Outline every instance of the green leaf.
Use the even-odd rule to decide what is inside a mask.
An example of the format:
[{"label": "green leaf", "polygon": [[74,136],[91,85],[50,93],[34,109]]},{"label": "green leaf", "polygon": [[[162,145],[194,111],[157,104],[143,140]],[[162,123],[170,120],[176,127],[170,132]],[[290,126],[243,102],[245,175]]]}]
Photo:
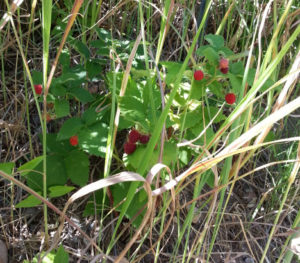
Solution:
[{"label": "green leaf", "polygon": [[106,153],[106,146],[107,142],[108,128],[107,124],[106,124],[102,122],[99,122],[84,128],[79,131],[78,135],[79,147],[85,151],[86,152],[90,154],[98,156],[105,157]]},{"label": "green leaf", "polygon": [[220,48],[224,46],[224,40],[222,36],[218,35],[209,34],[204,37],[204,38],[210,45],[216,48]]},{"label": "green leaf", "polygon": [[164,62],[160,62],[160,64],[167,68],[167,74],[165,80],[168,86],[169,85],[176,82],[176,78],[177,80],[179,70],[181,69],[182,65],[181,63],[166,61],[162,61]]},{"label": "green leaf", "polygon": [[13,162],[7,162],[5,163],[0,163],[0,170],[4,172],[9,175],[11,175],[13,171],[13,169],[15,165],[15,163]]},{"label": "green leaf", "polygon": [[215,81],[211,83],[210,84],[208,87],[211,92],[218,97],[224,99],[223,89],[222,84],[217,81]]},{"label": "green leaf", "polygon": [[[47,188],[51,186],[58,185],[64,185],[67,181],[67,177],[65,168],[63,160],[61,156],[62,155],[49,155],[51,156],[47,156],[47,169],[46,174],[47,184]],[[43,187],[43,163],[39,162],[37,166],[33,168],[34,169],[28,172],[27,172],[25,178],[26,176],[27,185],[31,188],[38,191],[42,191]]]},{"label": "green leaf", "polygon": [[229,68],[230,68],[230,72],[235,75],[243,75],[244,73],[244,66],[242,62],[240,61],[236,63],[230,63]]},{"label": "green leaf", "polygon": [[200,80],[202,81],[194,81],[192,82],[190,98],[191,99],[201,100],[201,99],[205,94],[205,80]]},{"label": "green leaf", "polygon": [[34,84],[42,84],[43,82],[43,73],[38,71],[33,70],[31,74],[32,74],[32,77]]},{"label": "green leaf", "polygon": [[77,40],[73,40],[71,44],[72,44],[77,51],[87,59],[91,58],[90,57],[90,52],[87,46],[81,41]]},{"label": "green leaf", "polygon": [[[34,207],[41,204],[42,202],[42,201],[33,195],[29,195],[29,196],[14,206],[17,208],[23,208]],[[41,192],[38,193],[41,194]]]},{"label": "green leaf", "polygon": [[82,121],[88,126],[95,123],[95,122],[99,122],[103,117],[103,111],[99,112],[96,112],[96,107],[90,107],[83,113],[82,117]]},{"label": "green leaf", "polygon": [[219,54],[224,57],[229,57],[235,54],[233,51],[226,47],[220,47],[222,48],[218,48],[218,54]]},{"label": "green leaf", "polygon": [[72,136],[76,135],[77,132],[81,129],[83,125],[81,119],[77,117],[73,117],[64,122],[57,136],[57,140],[63,140],[68,139]]},{"label": "green leaf", "polygon": [[[55,153],[64,155],[65,154],[74,149],[74,147],[70,145],[69,141],[61,140],[63,141],[58,141],[57,138],[57,134],[53,134],[49,133],[47,135],[47,149],[46,147],[47,152],[52,154]],[[40,140],[42,143],[42,136],[40,136]]]},{"label": "green leaf", "polygon": [[198,123],[202,121],[202,114],[200,110],[199,109],[195,109],[197,110],[191,111],[186,113],[186,117],[185,118],[185,113],[180,114],[180,125],[181,127],[184,123],[184,129],[186,129],[190,128],[194,126]]},{"label": "green leaf", "polygon": [[203,52],[203,53],[205,57],[210,63],[214,65],[218,65],[219,61],[219,56],[215,49],[214,49],[210,47],[206,48]]},{"label": "green leaf", "polygon": [[58,249],[53,263],[69,263],[69,257],[68,253],[64,250],[63,246],[61,245]]},{"label": "green leaf", "polygon": [[101,73],[102,71],[103,66],[100,64],[96,62],[94,61],[96,60],[88,60],[86,63],[86,68],[89,79],[91,79],[95,77]]},{"label": "green leaf", "polygon": [[204,53],[206,49],[210,47],[209,45],[202,45],[204,46],[200,46],[196,51],[196,54],[201,57],[202,56],[204,56]]},{"label": "green leaf", "polygon": [[68,101],[66,100],[55,100],[55,110],[56,118],[60,118],[66,116],[70,114],[70,106]]},{"label": "green leaf", "polygon": [[68,178],[70,178],[73,183],[79,185],[79,186],[83,186],[87,183],[89,174],[89,161],[88,156],[84,152],[78,151],[74,151],[70,152],[64,161]]},{"label": "green leaf", "polygon": [[24,164],[18,168],[18,171],[22,173],[21,174],[25,176],[26,175],[32,170],[36,168],[41,162],[42,164],[43,158],[43,156],[38,156],[40,157],[37,157]]},{"label": "green leaf", "polygon": [[84,103],[90,102],[94,100],[94,97],[86,90],[82,88],[73,86],[69,89],[69,93],[75,97],[80,101]]},{"label": "green leaf", "polygon": [[72,186],[68,186],[60,185],[59,186],[55,186],[49,187],[48,192],[49,190],[49,197],[53,198],[56,197],[62,196],[70,192],[76,188]]},{"label": "green leaf", "polygon": [[242,91],[242,78],[236,76],[230,73],[226,74],[228,75],[230,82],[232,88],[234,93],[237,95],[238,94]]},{"label": "green leaf", "polygon": [[78,67],[79,68],[74,69],[70,69],[71,72],[67,72],[62,74],[60,77],[56,78],[55,83],[56,84],[64,84],[68,82],[76,82],[81,81],[81,82],[85,80],[86,76],[86,71]]},{"label": "green leaf", "polygon": [[[134,153],[126,156],[124,156],[124,161],[126,166],[129,166],[128,165],[132,167],[136,170],[142,159],[147,148],[143,145],[139,145]],[[176,160],[177,158],[177,148],[176,144],[170,142],[166,142],[164,143],[164,147],[163,158],[162,163],[168,166],[172,163],[171,162]],[[150,161],[147,169],[150,169],[153,165],[157,163],[159,157],[159,153],[160,151],[158,146],[156,150],[154,150],[154,151]]]},{"label": "green leaf", "polygon": [[69,49],[65,48],[66,49],[63,49],[61,53],[59,58],[59,62],[61,63],[63,70],[63,72],[69,68],[70,66],[70,54]]},{"label": "green leaf", "polygon": [[145,130],[149,130],[149,125],[147,121],[147,117],[145,113],[147,112],[147,108],[145,104],[141,102],[138,98],[134,97],[125,96],[121,98],[120,104],[120,108],[122,116],[129,121],[136,122],[140,124]]},{"label": "green leaf", "polygon": [[52,83],[51,87],[50,85],[50,93],[56,96],[64,96],[67,92],[66,88],[63,85],[59,84],[55,84]]}]

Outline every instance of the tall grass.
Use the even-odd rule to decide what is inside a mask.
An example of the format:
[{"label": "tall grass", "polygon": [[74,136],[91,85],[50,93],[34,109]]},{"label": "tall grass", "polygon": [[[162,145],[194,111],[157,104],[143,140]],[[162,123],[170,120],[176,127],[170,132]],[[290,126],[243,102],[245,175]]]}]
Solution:
[{"label": "tall grass", "polygon": [[[249,250],[249,255],[258,262],[271,262],[276,258],[277,262],[284,258],[285,262],[292,262],[293,256],[290,251],[285,251],[291,238],[287,237],[280,255],[271,255],[270,245],[277,230],[287,201],[293,188],[299,171],[300,148],[299,137],[293,137],[271,142],[264,143],[274,125],[300,107],[300,99],[298,95],[292,97],[299,74],[300,59],[298,38],[300,34],[300,26],[296,24],[290,25],[295,18],[295,1],[289,0],[285,6],[279,1],[225,1],[206,1],[205,9],[198,24],[194,24],[196,29],[189,42],[190,32],[190,24],[197,21],[196,10],[200,9],[195,1],[187,1],[182,18],[182,28],[177,29],[175,12],[180,4],[170,0],[158,4],[153,1],[147,2],[138,1],[135,12],[137,25],[126,16],[121,24],[121,32],[132,32],[132,27],[138,29],[135,43],[124,71],[120,93],[117,94],[116,74],[119,69],[116,65],[113,56],[110,65],[114,74],[111,94],[111,107],[107,148],[103,170],[105,178],[81,189],[70,198],[62,212],[47,200],[46,173],[47,125],[45,115],[47,111],[47,94],[63,47],[84,0],[75,1],[66,30],[49,73],[51,26],[56,23],[51,19],[53,0],[44,0],[42,4],[43,80],[44,92],[43,111],[41,111],[35,92],[28,61],[28,45],[36,10],[33,2],[30,16],[27,43],[21,29],[17,30],[14,19],[8,11],[8,20],[2,19],[0,25],[0,41],[4,39],[11,26],[24,64],[23,72],[30,84],[41,123],[43,139],[43,197],[33,191],[14,178],[10,179],[6,173],[0,172],[1,176],[34,195],[43,202],[44,214],[45,242],[48,248],[48,207],[70,222],[69,218],[65,215],[70,204],[81,197],[95,191],[121,182],[132,181],[121,211],[112,231],[110,241],[103,248],[90,239],[92,245],[109,259],[120,237],[120,228],[128,208],[142,183],[148,195],[148,201],[145,206],[146,214],[140,226],[122,251],[117,253],[119,257],[114,261],[119,263],[126,254],[132,262],[141,262],[146,254],[152,252],[154,256],[154,262],[160,262],[160,253],[168,243],[164,239],[177,237],[168,256],[171,262],[192,262],[196,259],[210,262],[217,249],[215,244],[222,231],[222,223],[235,190],[237,183],[270,166],[281,165],[279,161],[250,168],[245,165],[255,163],[256,154],[266,146],[292,142],[298,143],[298,148],[293,154],[295,160],[285,160],[294,168],[282,185],[282,196],[278,197],[277,213],[273,221],[264,243],[260,243],[261,252],[256,252],[247,236],[250,226],[257,218],[258,212],[265,204],[266,194],[259,199],[249,222],[242,222],[241,232],[244,236]],[[239,53],[231,59],[242,61],[246,66],[240,92],[234,109],[215,133],[212,139],[197,149],[199,153],[183,171],[177,167],[178,159],[170,168],[158,164],[150,171],[146,171],[156,145],[163,151],[165,122],[190,61],[194,70],[199,62],[194,54],[201,35],[211,31],[214,25],[217,34],[225,36],[227,45]],[[157,72],[147,79],[149,90],[149,101],[152,111],[151,123],[154,129],[144,155],[139,164],[136,173],[120,173],[114,177],[110,176],[116,142],[120,113],[118,101],[125,93],[133,62],[139,43],[142,43],[145,61],[145,70]],[[181,58],[186,53],[174,84],[162,109],[162,113],[156,118],[153,94],[153,83],[158,82],[163,96],[163,87],[158,65],[163,60],[162,56],[170,30],[177,34],[180,50],[177,57]],[[80,37],[87,46],[93,37],[95,26],[101,22],[103,2],[94,0],[84,3],[85,16],[76,21],[82,31]],[[6,81],[4,57],[1,53],[1,75],[4,108],[7,104]],[[130,1],[126,3],[124,8],[121,3],[111,3],[113,8],[106,13],[108,18],[119,11],[129,12]],[[170,181],[161,180],[161,187],[157,183],[154,190],[149,188],[153,178],[164,172],[169,175]],[[25,96],[28,131],[31,146],[30,117],[27,84],[25,84]],[[153,15],[158,9],[160,17],[160,32],[153,32]],[[214,185],[212,190],[206,193],[206,177],[211,171],[214,177]],[[247,81],[250,67],[256,68],[255,80],[250,89]],[[268,79],[272,79],[275,84],[262,93],[262,87]],[[195,227],[195,214],[204,214],[203,222]],[[141,243],[136,251],[128,252],[139,236]],[[191,190],[191,195],[185,205],[180,198],[186,194],[187,189]],[[63,226],[61,222],[55,241],[51,248],[58,243]],[[290,228],[294,229],[299,226],[299,212]],[[106,215],[102,209],[100,223],[102,230]],[[158,194],[161,197],[159,211],[155,206]],[[148,240],[150,244],[142,252],[138,251]],[[7,10],[14,12],[16,8],[12,8],[6,0]],[[227,138],[220,150],[219,143],[223,137]],[[179,132],[180,144],[184,133],[183,127]],[[177,225],[170,234],[170,224]],[[182,211],[188,206],[188,210],[184,218]],[[153,234],[154,230],[160,235],[157,239]],[[284,61],[288,59],[290,66],[286,67]],[[111,32],[113,39],[116,35],[112,28]],[[214,20],[209,22],[209,12]],[[34,147],[30,146],[31,158]],[[0,50],[5,46],[1,43]],[[281,90],[276,87],[283,86]],[[152,50],[156,51],[154,56]]]}]

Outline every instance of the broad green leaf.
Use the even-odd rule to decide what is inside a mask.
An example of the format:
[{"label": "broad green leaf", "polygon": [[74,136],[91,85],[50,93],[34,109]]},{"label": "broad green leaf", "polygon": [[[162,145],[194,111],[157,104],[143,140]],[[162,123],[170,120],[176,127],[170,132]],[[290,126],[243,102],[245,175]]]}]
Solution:
[{"label": "broad green leaf", "polygon": [[59,58],[59,62],[61,63],[63,70],[64,73],[70,66],[70,54],[69,49],[65,48],[67,49],[63,49],[61,53]]},{"label": "broad green leaf", "polygon": [[79,69],[75,70],[71,70],[75,72],[68,72],[64,73],[56,79],[55,83],[60,84],[64,84],[68,82],[75,82],[81,81],[81,82],[85,80],[86,76],[86,71],[85,71],[82,69]]},{"label": "broad green leaf", "polygon": [[205,80],[200,80],[202,81],[193,81],[191,88],[190,100],[191,99],[201,100],[201,99],[205,94]]},{"label": "broad green leaf", "polygon": [[68,139],[72,136],[76,135],[76,134],[83,126],[81,119],[77,117],[73,117],[64,122],[57,136],[57,140],[63,140]]},{"label": "broad green leaf", "polygon": [[209,34],[204,37],[204,38],[210,45],[216,48],[220,48],[224,46],[224,40],[222,36],[218,35]]},{"label": "broad green leaf", "polygon": [[103,67],[100,63],[95,62],[95,60],[91,60],[91,59],[86,62],[86,68],[89,80],[90,79],[91,79],[97,76],[100,76],[101,71],[102,73]]},{"label": "broad green leaf", "polygon": [[210,47],[206,48],[203,52],[203,53],[205,57],[210,63],[214,65],[218,65],[219,61],[219,56],[215,49],[214,49]]},{"label": "broad green leaf", "polygon": [[31,74],[32,74],[32,77],[34,84],[42,84],[43,82],[43,73],[38,71],[33,70]]},{"label": "broad green leaf", "polygon": [[244,73],[244,66],[242,62],[240,61],[236,63],[231,63],[229,64],[230,72],[235,75],[243,75]]},{"label": "broad green leaf", "polygon": [[167,72],[165,80],[168,86],[169,84],[175,83],[176,79],[177,79],[179,70],[181,69],[182,65],[181,63],[166,61],[162,61],[164,62],[160,62],[160,64],[167,68]]},{"label": "broad green leaf", "polygon": [[180,126],[183,126],[184,124],[184,129],[188,129],[194,126],[198,123],[202,121],[202,114],[200,110],[199,109],[195,109],[197,110],[191,111],[186,113],[186,116],[185,113],[180,114]]},{"label": "broad green leaf", "polygon": [[66,100],[55,100],[54,106],[55,104],[55,110],[56,118],[60,118],[66,116],[70,114],[70,106],[68,101]]},{"label": "broad green leaf", "polygon": [[215,82],[210,83],[208,87],[211,92],[218,97],[224,99],[223,89],[222,84],[217,81],[213,81]]},{"label": "broad green leaf", "polygon": [[62,245],[58,248],[58,249],[53,263],[69,263],[69,255],[64,249]]},{"label": "broad green leaf", "polygon": [[83,186],[87,183],[89,174],[89,160],[87,154],[83,152],[79,151],[71,151],[67,156],[64,161],[68,178],[70,178],[73,183],[79,185],[79,186]]},{"label": "broad green leaf", "polygon": [[[124,161],[126,165],[130,165],[132,167],[136,170],[143,157],[146,150],[146,147],[143,145],[139,145],[134,153],[126,156],[124,156]],[[177,149],[176,144],[169,142],[165,142],[164,147],[163,158],[162,163],[163,163],[168,166],[172,163],[170,162],[176,161],[177,155]],[[150,161],[148,165],[148,169],[149,169],[155,164],[158,162],[159,154],[160,151],[157,146],[157,149],[155,150],[154,151]]]},{"label": "broad green leaf", "polygon": [[229,57],[235,54],[234,53],[234,52],[228,48],[226,47],[220,47],[222,48],[218,48],[218,54],[219,54],[223,57]]},{"label": "broad green leaf", "polygon": [[62,196],[70,192],[76,188],[72,186],[57,185],[59,186],[55,186],[49,187],[48,192],[49,190],[49,197],[53,198],[56,197]]},{"label": "broad green leaf", "polygon": [[67,91],[65,87],[61,84],[54,84],[55,82],[50,86],[50,93],[56,96],[62,96],[66,95]]},{"label": "broad green leaf", "polygon": [[102,122],[99,122],[84,128],[79,131],[78,135],[78,139],[80,148],[84,150],[86,152],[90,154],[98,156],[105,157],[106,151],[107,138],[108,132],[108,125]]},{"label": "broad green leaf", "polygon": [[38,165],[42,163],[43,159],[43,156],[38,156],[40,157],[37,157],[24,164],[18,168],[18,171],[21,172],[22,175],[27,175],[30,171],[35,169]]},{"label": "broad green leaf", "polygon": [[80,101],[84,103],[91,102],[95,99],[94,98],[88,91],[83,88],[78,87],[74,86],[69,89],[69,93],[75,97]]},{"label": "broad green leaf", "polygon": [[73,40],[71,43],[77,51],[87,59],[91,58],[90,57],[90,53],[89,49],[82,41],[78,40]]},{"label": "broad green leaf", "polygon": [[[14,206],[17,208],[23,208],[34,207],[41,204],[42,203],[41,200],[32,195],[29,195],[29,196]],[[38,193],[41,194],[41,192]]]},{"label": "broad green leaf", "polygon": [[201,57],[202,56],[204,56],[204,51],[211,46],[207,45],[202,45],[204,46],[200,46],[196,51],[196,54]]},{"label": "broad green leaf", "polygon": [[226,75],[228,75],[230,82],[233,92],[237,95],[238,94],[243,90],[242,87],[242,78],[236,76],[233,74],[229,73]]},{"label": "broad green leaf", "polygon": [[149,125],[147,121],[147,117],[146,114],[147,110],[147,106],[138,99],[135,97],[131,97],[125,96],[121,98],[120,105],[121,114],[123,117],[129,121],[131,121],[139,123],[145,130],[149,130]]},{"label": "broad green leaf", "polygon": [[[53,134],[49,133],[47,135],[47,149],[46,147],[47,153],[48,153],[52,154],[55,153],[63,155],[74,149],[74,147],[70,145],[69,141],[61,140],[63,141],[58,141],[57,138],[57,134]],[[42,136],[40,136],[40,140],[42,143]]]},{"label": "broad green leaf", "polygon": [[[64,185],[67,181],[67,176],[65,168],[63,159],[62,159],[61,155],[49,155],[51,156],[47,156],[47,169],[46,173],[47,177],[46,176],[47,182],[47,188],[51,186],[60,185]],[[43,169],[43,163],[41,162],[31,171],[26,173],[26,177],[27,185],[31,188],[38,191],[42,191],[43,187],[43,177],[42,173]]]},{"label": "broad green leaf", "polygon": [[88,126],[95,123],[95,122],[99,122],[103,117],[103,111],[101,112],[96,112],[96,107],[90,107],[83,113],[82,117],[82,121]]},{"label": "broad green leaf", "polygon": [[9,175],[11,175],[13,171],[14,166],[15,168],[15,163],[13,162],[7,162],[5,163],[0,163],[0,170],[4,172]]}]

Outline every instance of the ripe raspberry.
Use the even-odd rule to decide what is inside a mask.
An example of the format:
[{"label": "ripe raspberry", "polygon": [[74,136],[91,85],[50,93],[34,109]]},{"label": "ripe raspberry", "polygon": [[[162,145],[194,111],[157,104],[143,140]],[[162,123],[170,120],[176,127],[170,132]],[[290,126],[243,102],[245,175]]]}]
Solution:
[{"label": "ripe raspberry", "polygon": [[229,68],[221,68],[220,70],[223,74],[227,74],[229,70]]},{"label": "ripe raspberry", "polygon": [[150,136],[148,135],[141,135],[139,139],[139,141],[143,144],[147,144],[150,138]]},{"label": "ripe raspberry", "polygon": [[229,61],[227,59],[223,58],[221,58],[219,62],[219,67],[220,71],[224,74],[227,74],[229,69]]},{"label": "ripe raspberry", "polygon": [[141,135],[140,134],[137,130],[133,129],[130,131],[128,138],[129,140],[129,142],[134,143],[136,143],[139,139]]},{"label": "ripe raspberry", "polygon": [[69,141],[72,146],[74,146],[78,145],[78,137],[79,136],[75,135],[71,137],[70,137]]},{"label": "ripe raspberry", "polygon": [[199,70],[198,70],[194,72],[194,79],[198,81],[202,80],[204,78],[204,74],[203,71]]},{"label": "ripe raspberry", "polygon": [[42,93],[42,91],[43,89],[41,84],[36,84],[38,85],[34,85],[35,91],[37,95],[43,94]]},{"label": "ripe raspberry", "polygon": [[127,142],[124,144],[124,152],[129,155],[133,153],[136,149],[136,145],[135,143]]},{"label": "ripe raspberry", "polygon": [[236,97],[234,93],[228,93],[227,95],[226,93],[225,99],[228,104],[232,104],[235,103]]}]

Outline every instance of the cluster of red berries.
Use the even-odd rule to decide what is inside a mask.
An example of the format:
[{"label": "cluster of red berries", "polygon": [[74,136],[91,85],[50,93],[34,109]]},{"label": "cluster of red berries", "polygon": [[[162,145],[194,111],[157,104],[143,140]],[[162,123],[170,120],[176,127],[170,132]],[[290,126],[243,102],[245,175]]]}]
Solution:
[{"label": "cluster of red berries", "polygon": [[128,140],[124,145],[124,152],[129,155],[130,154],[131,154],[135,151],[137,146],[136,143],[139,142],[143,144],[147,144],[150,138],[150,136],[149,135],[141,134],[137,130],[133,129],[129,132],[128,139]]},{"label": "cluster of red berries", "polygon": [[[229,62],[227,59],[223,58],[221,58],[219,62],[219,69],[223,74],[227,74],[229,69]],[[225,97],[225,101],[229,104],[234,104],[236,99],[236,97],[234,93],[227,93]],[[200,81],[204,78],[204,74],[203,71],[199,70],[196,70],[194,73],[194,78],[196,81]]]}]

